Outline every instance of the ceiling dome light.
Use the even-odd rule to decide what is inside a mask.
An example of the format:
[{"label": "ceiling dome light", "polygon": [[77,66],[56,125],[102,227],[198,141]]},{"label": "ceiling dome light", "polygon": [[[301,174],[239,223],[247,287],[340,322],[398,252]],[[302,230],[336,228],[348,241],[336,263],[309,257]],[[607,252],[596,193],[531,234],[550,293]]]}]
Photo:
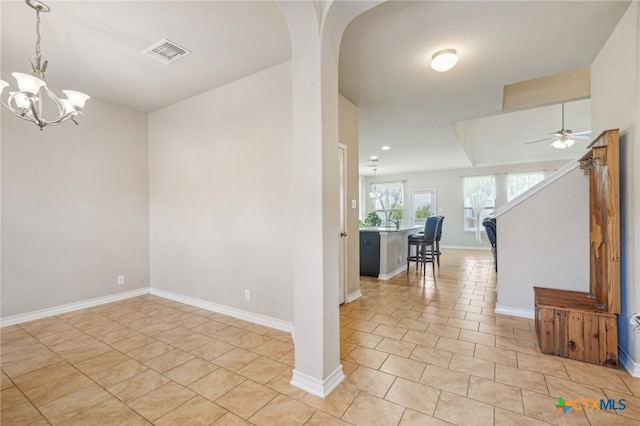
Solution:
[{"label": "ceiling dome light", "polygon": [[390,147],[387,145],[385,145],[380,148],[384,151],[390,150]]},{"label": "ceiling dome light", "polygon": [[436,71],[441,72],[445,72],[453,68],[456,64],[458,60],[457,53],[455,49],[445,49],[437,52],[433,54],[432,58],[431,67]]}]

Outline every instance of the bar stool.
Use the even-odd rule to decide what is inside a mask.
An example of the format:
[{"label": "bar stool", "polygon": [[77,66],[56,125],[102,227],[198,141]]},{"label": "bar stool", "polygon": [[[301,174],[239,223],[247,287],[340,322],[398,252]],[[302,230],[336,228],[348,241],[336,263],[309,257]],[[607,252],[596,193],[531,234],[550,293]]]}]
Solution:
[{"label": "bar stool", "polygon": [[[437,226],[440,221],[439,217],[432,216],[428,218],[425,224],[425,228],[423,233],[409,235],[407,243],[408,244],[407,261],[407,274],[409,271],[410,262],[412,261],[416,262],[416,270],[419,264],[422,265],[423,274],[426,273],[426,263],[431,261],[433,273],[435,276],[435,263],[434,261],[436,257],[435,244],[435,238]],[[415,247],[415,255],[412,254],[412,247]]]}]

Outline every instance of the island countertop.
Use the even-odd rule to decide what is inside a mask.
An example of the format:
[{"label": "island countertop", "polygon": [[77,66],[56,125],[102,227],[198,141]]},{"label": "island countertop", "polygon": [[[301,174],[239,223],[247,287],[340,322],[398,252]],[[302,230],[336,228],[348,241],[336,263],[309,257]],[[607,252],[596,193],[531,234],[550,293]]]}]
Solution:
[{"label": "island countertop", "polygon": [[418,225],[416,226],[402,226],[398,228],[394,226],[388,227],[363,227],[359,228],[359,232],[401,232],[410,230],[414,231],[417,230],[421,230],[425,227],[422,225]]}]

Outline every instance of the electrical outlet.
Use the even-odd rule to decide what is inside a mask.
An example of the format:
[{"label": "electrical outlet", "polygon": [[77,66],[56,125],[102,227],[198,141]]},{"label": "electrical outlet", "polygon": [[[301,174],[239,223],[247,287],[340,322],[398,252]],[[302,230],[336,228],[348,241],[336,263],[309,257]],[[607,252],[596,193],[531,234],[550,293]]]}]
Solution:
[{"label": "electrical outlet", "polygon": [[125,285],[126,283],[126,279],[125,275],[119,275],[117,278],[117,284],[118,286]]},{"label": "electrical outlet", "polygon": [[244,295],[245,301],[249,302],[251,298],[251,294],[250,290],[246,289]]},{"label": "electrical outlet", "polygon": [[401,255],[399,255],[398,258],[398,262],[400,262],[400,264],[403,260]]}]

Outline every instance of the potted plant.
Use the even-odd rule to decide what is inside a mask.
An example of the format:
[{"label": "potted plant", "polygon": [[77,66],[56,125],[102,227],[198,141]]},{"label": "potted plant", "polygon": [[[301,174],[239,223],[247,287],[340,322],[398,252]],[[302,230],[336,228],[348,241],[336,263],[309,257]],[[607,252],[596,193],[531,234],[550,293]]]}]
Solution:
[{"label": "potted plant", "polygon": [[368,227],[375,227],[379,226],[382,222],[380,218],[376,212],[370,212],[365,219],[364,224]]}]

